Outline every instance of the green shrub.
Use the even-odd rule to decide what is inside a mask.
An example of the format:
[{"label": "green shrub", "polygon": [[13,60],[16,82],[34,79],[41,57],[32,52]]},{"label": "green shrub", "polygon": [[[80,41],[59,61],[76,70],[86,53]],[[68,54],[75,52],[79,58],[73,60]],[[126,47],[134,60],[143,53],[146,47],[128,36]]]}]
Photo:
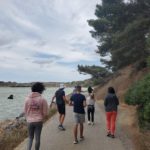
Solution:
[{"label": "green shrub", "polygon": [[150,74],[148,74],[145,78],[141,80],[136,83],[130,88],[128,90],[125,96],[125,102],[130,105],[138,105],[138,114],[140,127],[146,128],[150,129]]},{"label": "green shrub", "polygon": [[144,113],[145,111],[144,115],[144,118],[148,121],[150,122],[150,101],[149,104],[148,102],[144,108]]}]

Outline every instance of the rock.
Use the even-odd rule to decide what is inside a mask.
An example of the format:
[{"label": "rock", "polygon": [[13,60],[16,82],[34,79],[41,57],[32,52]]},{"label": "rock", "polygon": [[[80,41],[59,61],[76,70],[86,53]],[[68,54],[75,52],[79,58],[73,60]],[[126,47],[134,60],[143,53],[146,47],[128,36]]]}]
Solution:
[{"label": "rock", "polygon": [[13,99],[15,97],[12,95],[13,94],[9,95],[8,99]]}]

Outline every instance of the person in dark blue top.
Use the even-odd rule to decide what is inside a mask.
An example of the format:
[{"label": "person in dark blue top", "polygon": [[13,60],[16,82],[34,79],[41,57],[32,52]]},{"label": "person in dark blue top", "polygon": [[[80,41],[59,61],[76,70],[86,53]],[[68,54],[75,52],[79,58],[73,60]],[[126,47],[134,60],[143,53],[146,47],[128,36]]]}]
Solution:
[{"label": "person in dark blue top", "polygon": [[85,122],[85,112],[84,108],[86,105],[86,99],[84,95],[80,93],[81,91],[81,86],[77,86],[76,89],[76,93],[71,96],[70,101],[70,105],[74,106],[73,107],[74,117],[75,121],[74,132],[74,144],[77,144],[78,142],[77,134],[78,132],[78,125],[80,125],[80,140],[83,140],[84,138],[83,133],[84,127],[83,123]]},{"label": "person in dark blue top", "polygon": [[64,126],[63,128],[63,124],[65,117],[65,112],[66,114],[65,107],[65,102],[67,102],[65,95],[64,89],[64,85],[61,84],[59,89],[55,92],[55,94],[52,99],[50,107],[51,107],[54,100],[56,98],[57,109],[59,113],[60,114],[59,119],[60,124],[59,124],[58,128],[62,130],[65,130]]}]

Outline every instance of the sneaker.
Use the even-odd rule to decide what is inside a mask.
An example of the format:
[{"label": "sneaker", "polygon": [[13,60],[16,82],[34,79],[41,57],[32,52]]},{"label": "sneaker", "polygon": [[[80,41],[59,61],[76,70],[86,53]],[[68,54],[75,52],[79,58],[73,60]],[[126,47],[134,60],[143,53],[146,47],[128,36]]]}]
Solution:
[{"label": "sneaker", "polygon": [[78,140],[76,140],[72,143],[74,144],[78,144]]},{"label": "sneaker", "polygon": [[82,136],[81,138],[80,136],[80,141],[83,141],[84,140],[84,136]]},{"label": "sneaker", "polygon": [[90,123],[92,122],[88,121],[88,125],[92,124]]},{"label": "sneaker", "polygon": [[111,133],[109,131],[107,134],[108,137],[111,137]]},{"label": "sneaker", "polygon": [[114,135],[110,135],[111,138],[115,138],[115,136]]},{"label": "sneaker", "polygon": [[58,125],[58,128],[61,128],[62,125]]},{"label": "sneaker", "polygon": [[65,130],[66,129],[62,126],[64,125],[60,125],[57,127],[61,130]]},{"label": "sneaker", "polygon": [[91,125],[94,125],[94,122],[92,122]]}]

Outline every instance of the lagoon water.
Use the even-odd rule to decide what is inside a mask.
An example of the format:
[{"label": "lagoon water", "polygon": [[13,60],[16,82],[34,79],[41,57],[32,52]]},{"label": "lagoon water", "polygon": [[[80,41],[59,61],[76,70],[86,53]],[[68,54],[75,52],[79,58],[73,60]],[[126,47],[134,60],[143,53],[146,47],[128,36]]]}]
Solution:
[{"label": "lagoon water", "polygon": [[[22,112],[25,98],[30,92],[31,91],[30,89],[32,88],[28,87],[0,87],[0,121],[8,119],[13,119],[17,116]],[[58,88],[46,88],[46,89],[43,94],[48,103],[49,105],[53,96],[55,92]],[[66,95],[71,93],[73,89],[74,88],[65,88],[65,91]],[[10,95],[12,94],[14,95],[14,99],[8,99],[9,94]]]}]

